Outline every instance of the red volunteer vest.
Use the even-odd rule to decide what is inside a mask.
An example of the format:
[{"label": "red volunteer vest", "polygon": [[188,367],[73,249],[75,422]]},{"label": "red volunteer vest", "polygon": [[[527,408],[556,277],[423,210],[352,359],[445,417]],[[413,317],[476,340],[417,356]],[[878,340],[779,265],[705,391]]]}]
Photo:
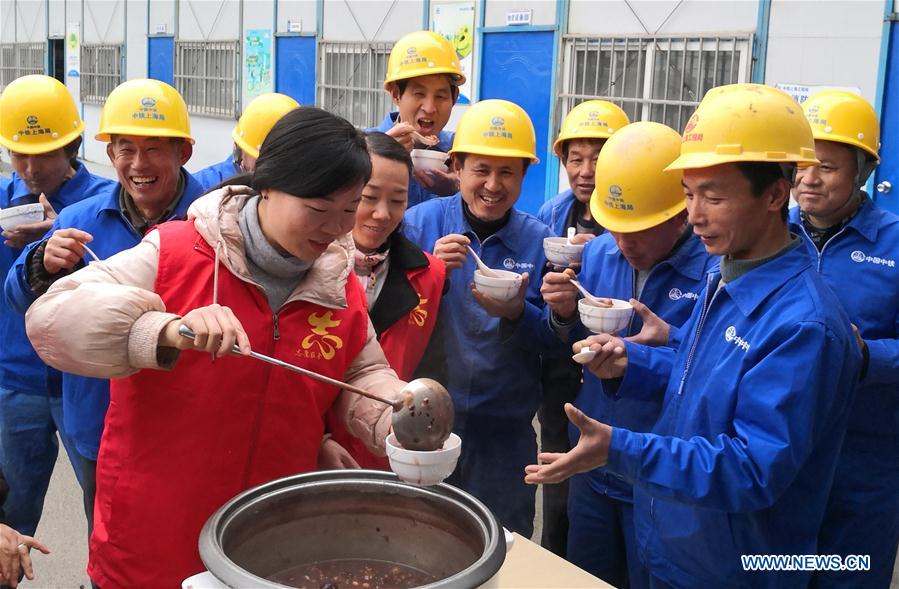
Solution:
[{"label": "red volunteer vest", "polygon": [[[196,547],[200,531],[209,516],[237,493],[270,480],[315,469],[326,413],[338,395],[339,389],[250,358],[227,357],[211,361],[210,354],[185,351],[172,371],[146,370],[111,383],[111,398],[98,460],[94,531],[91,540],[89,575],[103,589],[143,587],[179,587],[183,579],[204,569]],[[222,265],[219,272],[218,301],[232,309],[243,325],[254,350],[341,380],[365,343],[368,323],[364,292],[352,272],[346,286],[348,309],[331,309],[301,301],[288,303],[274,316],[261,290],[233,275]],[[190,222],[170,222],[158,227],[161,243],[156,290],[170,312],[182,314],[212,303],[214,252]]]},{"label": "red volunteer vest", "polygon": [[[429,266],[410,269],[406,271],[406,277],[419,296],[419,304],[404,317],[382,332],[379,337],[379,342],[390,365],[401,379],[407,381],[411,379],[422,358],[434,329],[444,285],[446,271],[443,262],[425,251],[429,262]],[[389,463],[386,457],[377,456],[371,453],[362,441],[350,434],[339,417],[329,413],[329,426],[333,438],[342,445],[363,468],[389,470]]]}]

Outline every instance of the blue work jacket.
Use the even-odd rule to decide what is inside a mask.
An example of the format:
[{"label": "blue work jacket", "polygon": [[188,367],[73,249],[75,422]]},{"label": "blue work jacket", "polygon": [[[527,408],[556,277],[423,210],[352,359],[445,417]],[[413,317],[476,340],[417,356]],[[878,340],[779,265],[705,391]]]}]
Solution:
[{"label": "blue work jacket", "polygon": [[[0,297],[0,331],[3,335],[3,343],[0,347],[0,387],[13,390],[22,390],[37,393],[49,392],[56,395],[60,395],[60,377],[57,371],[46,366],[37,355],[26,336],[24,314],[12,308],[4,297]],[[57,193],[47,196],[52,207],[58,214],[71,205],[101,192],[114,185],[114,181],[91,174],[83,163],[77,162],[75,175],[61,185]],[[38,196],[32,194],[19,176],[14,171],[11,177],[0,179],[0,209],[38,202]],[[23,250],[0,243],[0,276],[5,277]]]},{"label": "blue work jacket", "polygon": [[[423,202],[441,196],[430,192],[418,182],[414,176],[410,178],[408,193],[408,208],[411,208]],[[451,150],[455,133],[442,130],[438,135],[439,143],[431,149],[447,153]],[[388,132],[396,123],[399,112],[392,112],[387,114],[381,124],[368,130],[373,131]]]},{"label": "blue work jacket", "polygon": [[[667,259],[660,262],[650,270],[640,297],[636,297],[636,272],[621,252],[610,234],[606,233],[588,242],[585,248],[578,280],[590,292],[600,296],[626,300],[637,298],[668,323],[679,327],[687,321],[705,286],[707,274],[718,269],[718,257],[709,256],[701,242],[691,231],[690,236]],[[615,397],[604,393],[601,380],[588,370],[584,370],[583,384],[574,404],[591,417],[603,423],[637,432],[651,432],[661,411],[662,397],[648,398]],[[602,467],[589,473],[590,484],[596,491],[617,499],[630,502],[632,498],[632,486],[618,475]],[[642,320],[636,312],[624,336],[636,335],[643,328]],[[572,341],[583,339],[591,334],[578,322],[572,333]],[[570,425],[572,445],[577,442],[578,430]]]},{"label": "blue work jacket", "polygon": [[[65,209],[57,218],[48,235],[57,229],[76,228],[90,233],[94,238],[89,247],[101,259],[105,259],[119,252],[136,246],[143,238],[134,228],[121,211],[119,204],[120,184],[114,183],[100,194]],[[67,433],[72,438],[79,453],[86,458],[96,460],[106,412],[109,402],[109,381],[66,373],[62,373],[62,386],[64,425]],[[38,241],[25,249],[16,261],[6,278],[5,289],[6,300],[23,314],[36,298],[27,281],[26,262],[28,253],[37,246]],[[169,219],[184,219],[191,203],[206,191],[188,172],[182,171],[186,176],[184,192],[178,205]]]},{"label": "blue work jacket", "polygon": [[899,333],[899,217],[883,209],[867,199],[853,219],[818,251],[801,222],[798,206],[790,210],[791,230],[801,236],[822,278],[833,290],[853,324],[857,327],[868,348],[869,358],[866,372],[858,387],[849,422],[849,432],[894,437],[899,436]]},{"label": "blue work jacket", "polygon": [[538,211],[537,218],[546,224],[555,236],[566,236],[568,226],[567,222],[571,213],[571,210],[575,202],[575,197],[572,190],[569,189],[556,195],[542,205]]},{"label": "blue work jacket", "polygon": [[435,198],[407,211],[404,221],[404,230],[408,238],[425,251],[432,252],[438,238],[451,234],[463,234],[470,238],[471,246],[488,266],[523,273],[528,271],[530,277],[524,314],[513,326],[488,314],[473,298],[470,289],[476,264],[470,255],[463,266],[448,273],[449,289],[443,296],[440,312],[443,323],[448,377],[447,388],[455,401],[457,425],[461,430],[467,413],[528,421],[532,419],[542,399],[540,353],[551,347],[561,351],[562,343],[544,328],[542,318],[543,302],[539,290],[545,265],[542,240],[552,234],[544,224],[529,214],[513,209],[508,224],[481,243],[464,217],[461,194],[449,197]]},{"label": "blue work jacket", "polygon": [[627,343],[628,366],[617,394],[651,397],[664,393],[663,409],[652,434],[613,428],[607,468],[633,483],[635,532],[641,559],[654,576],[677,587],[806,587],[811,571],[744,572],[740,555],[765,554],[816,554],[817,538],[846,426],[862,359],[846,316],[832,291],[819,277],[801,244],[719,288],[720,273],[710,273],[702,298],[682,330],[685,336],[677,351]]},{"label": "blue work jacket", "polygon": [[202,169],[193,174],[194,179],[202,186],[204,192],[217,185],[223,181],[241,173],[240,169],[234,162],[233,155],[230,155],[222,161]]}]

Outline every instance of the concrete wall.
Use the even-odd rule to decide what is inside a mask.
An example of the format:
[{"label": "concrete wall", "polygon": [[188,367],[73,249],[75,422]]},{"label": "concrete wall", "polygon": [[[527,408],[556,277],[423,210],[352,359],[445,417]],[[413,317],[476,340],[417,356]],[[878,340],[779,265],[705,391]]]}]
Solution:
[{"label": "concrete wall", "polygon": [[884,2],[880,0],[845,0],[820,2],[789,0],[773,0],[771,8],[765,82],[769,84],[788,83],[811,85],[829,85],[858,87],[865,98],[874,103],[883,20]]}]

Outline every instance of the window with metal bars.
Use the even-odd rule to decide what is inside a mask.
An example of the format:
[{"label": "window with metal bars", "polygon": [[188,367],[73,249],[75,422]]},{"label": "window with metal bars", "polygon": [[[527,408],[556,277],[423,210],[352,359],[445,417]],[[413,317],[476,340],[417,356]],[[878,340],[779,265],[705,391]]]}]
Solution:
[{"label": "window with metal bars", "polygon": [[45,73],[46,55],[46,43],[5,43],[0,45],[0,88],[4,87],[17,78],[25,75]]},{"label": "window with metal bars", "polygon": [[106,97],[122,82],[122,45],[90,44],[82,44],[81,49],[81,79],[80,90],[82,102],[90,104],[104,104]]},{"label": "window with metal bars", "polygon": [[190,113],[223,118],[236,118],[238,114],[237,98],[238,92],[240,57],[240,43],[236,40],[231,41],[175,41],[175,54],[174,79],[176,89],[182,94]]},{"label": "window with metal bars", "polygon": [[373,43],[359,42],[320,41],[318,45],[320,60],[320,72],[318,85],[318,102],[321,107],[348,120],[356,126],[365,127],[376,126],[392,108],[392,102],[389,95],[383,90],[383,82],[386,76],[388,59],[393,44],[382,42]]},{"label": "window with metal bars", "polygon": [[563,36],[563,57],[560,66],[561,91],[558,96],[559,111],[554,122],[557,131],[562,116],[579,103],[596,98],[614,102],[623,108],[632,121],[649,120],[666,124],[680,132],[706,92],[716,86],[747,81],[750,77],[752,34],[723,36],[662,37],[658,36],[601,37],[580,35]]}]

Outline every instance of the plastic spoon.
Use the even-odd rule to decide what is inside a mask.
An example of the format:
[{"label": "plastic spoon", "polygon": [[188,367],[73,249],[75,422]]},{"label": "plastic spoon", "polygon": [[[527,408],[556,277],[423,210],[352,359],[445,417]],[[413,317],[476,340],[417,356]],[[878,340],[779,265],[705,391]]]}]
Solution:
[{"label": "plastic spoon", "polygon": [[482,274],[488,277],[499,278],[499,274],[497,274],[494,270],[490,268],[480,259],[478,255],[470,246],[466,246],[468,250],[473,257],[479,269],[481,270]]},{"label": "plastic spoon", "polygon": [[570,281],[582,294],[587,300],[599,307],[606,308],[611,308],[611,300],[596,297],[590,293],[576,280],[572,278]]},{"label": "plastic spoon", "polygon": [[85,244],[81,244],[85,250],[93,259],[93,261],[100,261],[99,257]]},{"label": "plastic spoon", "polygon": [[[425,378],[412,380],[402,390],[400,399],[390,400],[355,386],[271,357],[251,351],[249,355],[254,358],[349,391],[390,406],[393,408],[392,427],[397,439],[403,447],[410,450],[433,451],[441,448],[451,432],[454,419],[454,406],[448,391],[437,381]],[[190,328],[182,324],[179,328],[179,335],[189,339],[194,339],[195,335]],[[236,344],[232,349],[232,353],[241,354],[240,348]]]},{"label": "plastic spoon", "polygon": [[576,362],[583,365],[590,363],[595,357],[597,352],[593,351],[588,348],[584,348],[576,354],[573,354],[572,359]]},{"label": "plastic spoon", "polygon": [[569,227],[567,230],[567,245],[574,245],[573,242],[573,238],[575,237],[576,231],[575,227]]}]

